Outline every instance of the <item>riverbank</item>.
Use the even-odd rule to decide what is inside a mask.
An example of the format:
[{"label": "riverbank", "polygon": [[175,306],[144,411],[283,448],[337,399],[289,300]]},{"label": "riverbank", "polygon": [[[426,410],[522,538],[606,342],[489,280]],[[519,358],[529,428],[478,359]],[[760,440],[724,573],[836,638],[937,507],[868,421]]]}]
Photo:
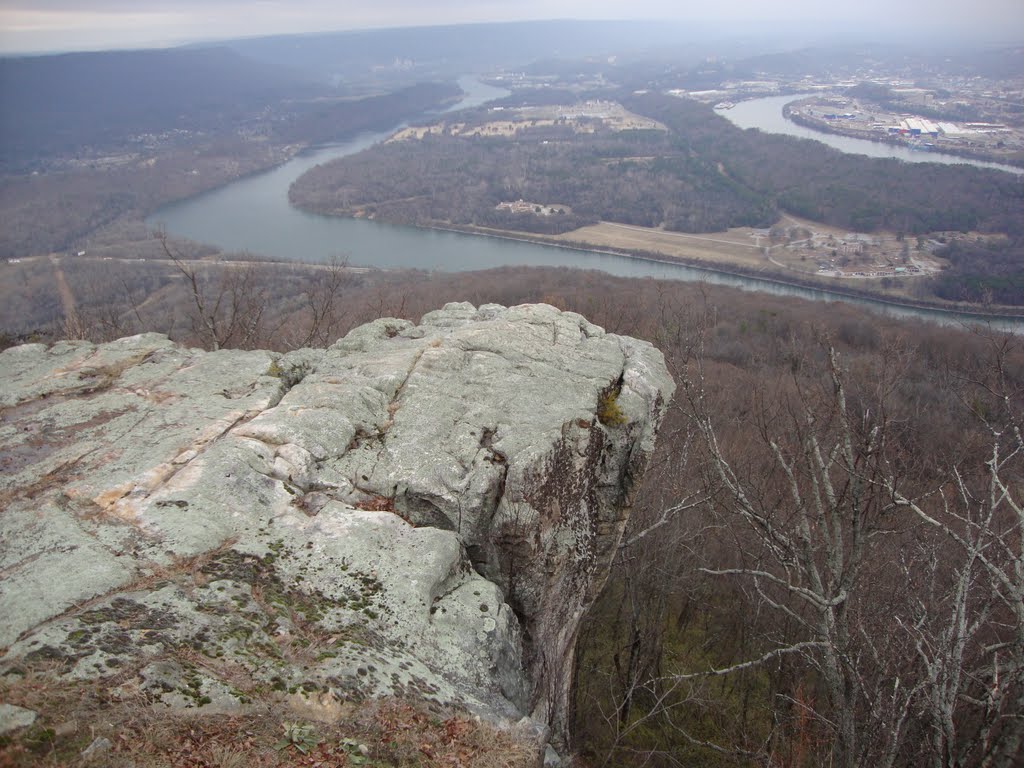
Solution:
[{"label": "riverbank", "polygon": [[748,269],[739,265],[721,266],[709,266],[706,261],[668,255],[658,252],[595,246],[582,242],[565,241],[534,234],[459,225],[437,223],[409,225],[428,230],[466,234],[516,242],[530,243],[580,252],[602,254],[657,264],[676,265],[712,274],[721,275],[786,287],[799,288],[837,296],[836,300],[853,299],[909,310],[924,310],[958,316],[983,322],[993,319],[1024,320],[1024,308],[1002,306],[982,308],[973,304],[935,301],[920,301],[907,298],[895,298],[878,293],[833,285],[811,279],[802,280],[767,268],[760,270]]},{"label": "riverbank", "polygon": [[55,252],[75,253],[92,248],[97,238],[108,238],[111,231],[134,228],[137,222],[178,201],[190,200],[290,165],[329,138],[335,144],[367,133],[393,129],[396,124],[450,107],[461,91],[457,85],[425,83],[392,93],[339,103],[276,132],[267,127],[266,135],[250,136],[231,128],[206,133],[185,131],[180,141],[145,149],[132,149],[103,162],[80,160],[99,152],[95,146],[82,146],[67,156],[48,157],[48,171],[8,175],[0,178],[0,217],[5,222],[0,234],[0,258],[16,258]]},{"label": "riverbank", "polygon": [[798,111],[800,106],[808,100],[804,99],[786,104],[781,111],[784,117],[795,124],[816,132],[884,145],[922,153],[925,158],[931,155],[942,155],[958,157],[968,160],[1007,166],[1006,172],[1013,172],[1014,167],[1019,174],[1024,174],[1024,158],[1005,157],[958,147],[944,146],[934,149],[917,147],[907,142],[903,137],[884,134],[873,134],[866,136],[864,131],[844,128],[842,124],[817,120]]},{"label": "riverbank", "polygon": [[[450,225],[441,218],[428,222],[410,216],[407,224],[389,223],[378,215],[375,219],[323,216],[295,208],[288,203],[288,190],[309,168],[360,152],[390,136],[390,132],[363,135],[349,142],[303,154],[270,173],[253,176],[220,189],[160,210],[147,222],[152,226],[163,224],[170,235],[212,244],[224,252],[254,252],[279,260],[325,261],[340,254],[351,264],[387,270],[415,269],[446,272],[473,271],[515,266],[558,266],[600,271],[623,277],[702,281],[808,300],[858,302],[884,315],[915,316],[941,323],[1000,321],[1016,333],[1024,329],[1022,312],[1011,307],[987,308],[885,296],[771,271],[768,260],[753,257],[748,269],[696,259],[673,258],[646,248],[615,248],[539,235]],[[760,241],[747,239],[745,253],[761,254]]]},{"label": "riverbank", "polygon": [[1024,170],[1015,166],[936,152],[925,152],[913,150],[904,145],[886,143],[857,136],[821,131],[795,122],[784,115],[784,109],[787,105],[807,99],[816,94],[801,93],[756,98],[736,103],[734,108],[715,113],[742,129],[757,129],[763,132],[780,134],[817,141],[847,154],[862,155],[878,158],[894,158],[910,163],[934,163],[950,165],[968,164],[978,167],[1000,170],[1020,176]]}]

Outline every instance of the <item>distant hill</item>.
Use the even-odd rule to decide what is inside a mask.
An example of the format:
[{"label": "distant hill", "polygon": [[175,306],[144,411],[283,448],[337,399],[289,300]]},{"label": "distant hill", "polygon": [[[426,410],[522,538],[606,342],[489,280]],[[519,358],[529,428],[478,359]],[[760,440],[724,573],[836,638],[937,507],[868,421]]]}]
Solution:
[{"label": "distant hill", "polygon": [[1024,47],[987,47],[966,42],[956,45],[927,47],[889,42],[859,43],[845,41],[835,44],[793,48],[786,47],[754,53],[737,44],[730,50],[721,45],[721,54],[693,63],[674,61],[659,69],[640,70],[643,87],[663,88],[714,89],[729,81],[768,78],[798,79],[809,75],[816,78],[846,78],[863,77],[873,70],[891,77],[902,77],[912,81],[948,76],[1006,78],[1024,72]]},{"label": "distant hill", "polygon": [[523,67],[540,58],[579,58],[584,56],[618,54],[661,48],[693,36],[693,31],[682,24],[641,21],[561,21],[498,23],[335,32],[322,34],[277,36],[224,42],[234,51],[276,66],[291,66],[309,75],[334,82],[359,82],[368,79],[447,77],[501,67]]},{"label": "distant hill", "polygon": [[138,134],[163,132],[174,129],[209,130],[232,124],[271,102],[313,90],[309,82],[281,67],[249,59],[235,51],[219,48],[124,51],[0,59],[0,163],[5,168],[18,167],[44,155],[73,153],[84,146],[117,148]]},{"label": "distant hill", "polygon": [[375,95],[427,80],[443,80],[505,66],[523,67],[542,57],[566,59],[664,46],[680,38],[681,27],[645,22],[597,22],[557,21],[387,29],[244,39],[164,50],[117,51],[0,59],[0,171],[19,172],[35,169],[39,160],[56,155],[74,155],[84,149],[116,152],[136,146],[140,135],[175,131],[211,131],[234,129],[269,106],[288,102],[287,111],[309,111],[294,104],[314,96]]},{"label": "distant hill", "polygon": [[849,43],[752,56],[735,62],[737,69],[750,74],[764,73],[784,77],[798,77],[809,74],[839,77],[862,72],[866,66],[912,78],[916,78],[939,74],[950,76],[976,76],[999,78],[1017,75],[1024,71],[1024,48],[984,47],[973,45],[923,47],[919,45],[898,45],[889,43],[856,44]]}]

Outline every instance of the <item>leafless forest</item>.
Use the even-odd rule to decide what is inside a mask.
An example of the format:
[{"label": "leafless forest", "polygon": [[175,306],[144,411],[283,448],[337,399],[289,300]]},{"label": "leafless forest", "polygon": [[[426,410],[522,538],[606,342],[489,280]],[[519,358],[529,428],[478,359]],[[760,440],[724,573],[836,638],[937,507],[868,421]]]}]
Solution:
[{"label": "leafless forest", "polygon": [[383,314],[412,318],[451,300],[505,303],[542,301],[581,313],[610,331],[648,338],[664,351],[679,387],[607,589],[579,638],[575,746],[581,766],[1010,766],[1021,752],[1024,735],[1024,510],[1021,499],[1024,441],[1020,428],[1024,356],[1017,339],[992,332],[891,321],[844,305],[815,304],[693,284],[616,279],[597,273],[550,269],[451,274],[353,272],[343,265],[293,265],[197,260],[187,246],[154,240],[154,259],[126,266],[117,260],[30,259],[4,266],[5,327],[20,329],[4,342],[67,337],[98,341],[153,330],[201,347],[291,347],[328,344],[355,325]]}]

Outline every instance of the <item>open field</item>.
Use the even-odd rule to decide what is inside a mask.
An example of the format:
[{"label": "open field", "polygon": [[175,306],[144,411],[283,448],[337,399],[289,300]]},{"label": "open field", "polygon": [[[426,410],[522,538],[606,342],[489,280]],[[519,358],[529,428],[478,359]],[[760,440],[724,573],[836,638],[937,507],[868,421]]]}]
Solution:
[{"label": "open field", "polygon": [[598,247],[655,252],[673,257],[698,260],[720,265],[738,264],[748,268],[755,268],[771,266],[763,254],[763,250],[748,233],[753,230],[736,229],[718,233],[696,235],[608,222],[601,222],[595,225],[585,227],[550,238],[557,241],[581,243]]},{"label": "open field", "polygon": [[[751,269],[787,270],[825,278],[876,279],[889,277],[912,278],[936,273],[943,268],[942,261],[931,254],[941,243],[933,238],[904,238],[892,233],[854,233],[785,215],[772,229],[736,228],[719,233],[693,234],[605,222],[553,237],[557,241],[580,243],[600,247],[653,252],[676,258],[691,259],[723,267],[731,265]],[[936,233],[936,237],[970,236],[950,233]]]}]

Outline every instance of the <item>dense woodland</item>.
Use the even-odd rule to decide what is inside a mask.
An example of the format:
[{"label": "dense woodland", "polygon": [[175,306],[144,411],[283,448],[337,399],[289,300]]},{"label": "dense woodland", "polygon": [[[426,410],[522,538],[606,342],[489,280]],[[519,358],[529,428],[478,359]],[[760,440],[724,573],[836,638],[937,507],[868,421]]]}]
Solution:
[{"label": "dense woodland", "polygon": [[[427,136],[421,141],[394,142],[309,171],[291,188],[293,203],[320,212],[350,213],[358,209],[386,220],[420,223],[439,221],[549,233],[565,232],[601,220],[695,232],[715,231],[734,226],[770,226],[777,218],[777,210],[765,196],[757,195],[719,172],[706,160],[681,150],[670,134],[658,130],[575,135],[569,126],[530,129],[515,140],[473,137]],[[516,215],[495,210],[498,202],[519,200],[571,207],[572,213],[552,216]]]},{"label": "dense woodland", "polygon": [[[737,128],[703,104],[651,93],[623,95],[622,102],[631,110],[662,122],[669,130],[575,134],[566,126],[528,128],[513,139],[432,135],[420,141],[393,142],[311,170],[292,186],[292,202],[318,212],[348,215],[358,212],[404,223],[445,222],[558,234],[600,220],[690,232],[709,232],[736,226],[769,226],[782,212],[856,231],[891,231],[914,234],[948,230],[1006,233],[1010,239],[991,252],[984,249],[953,249],[949,255],[952,265],[933,292],[941,298],[969,301],[989,300],[1012,304],[1024,303],[1022,260],[1024,256],[1024,183],[1013,175],[979,168],[912,163],[845,154],[816,142]],[[516,200],[571,208],[571,214],[544,216],[496,211],[497,202]]]},{"label": "dense woodland", "polygon": [[192,345],[288,348],[329,342],[357,323],[386,314],[414,319],[449,300],[505,303],[544,301],[582,313],[612,331],[648,338],[662,349],[679,386],[609,582],[578,642],[575,744],[580,766],[912,766],[1001,768],[1014,763],[1024,732],[1024,585],[1020,568],[1023,525],[1019,495],[1024,473],[1024,445],[1020,425],[1024,356],[1018,340],[990,332],[890,321],[841,304],[827,305],[684,283],[616,279],[592,271],[511,269],[452,275],[417,273],[352,274],[336,265],[287,265],[180,260],[123,268],[104,261],[65,260],[67,282],[76,287],[76,310],[66,315],[45,261],[8,265],[3,291],[37,290],[42,301],[23,310],[51,323],[42,335],[106,339],[141,330],[160,330]]},{"label": "dense woodland", "polygon": [[665,123],[689,151],[723,165],[725,173],[756,193],[769,197],[784,211],[813,220],[866,232],[882,229],[914,234],[945,230],[1021,233],[1024,229],[1024,185],[1015,175],[978,168],[903,162],[844,153],[814,141],[738,128],[703,105],[652,94],[624,98],[626,106]]},{"label": "dense woodland", "polygon": [[1019,432],[1024,356],[1017,339],[842,320],[805,317],[766,306],[747,312],[713,295],[681,306],[665,295],[649,332],[666,352],[680,388],[663,436],[672,445],[649,478],[603,601],[580,636],[578,734],[594,764],[632,766],[1010,766],[1020,755],[1024,616],[1019,566],[1024,523],[1019,504],[1023,446]]}]

